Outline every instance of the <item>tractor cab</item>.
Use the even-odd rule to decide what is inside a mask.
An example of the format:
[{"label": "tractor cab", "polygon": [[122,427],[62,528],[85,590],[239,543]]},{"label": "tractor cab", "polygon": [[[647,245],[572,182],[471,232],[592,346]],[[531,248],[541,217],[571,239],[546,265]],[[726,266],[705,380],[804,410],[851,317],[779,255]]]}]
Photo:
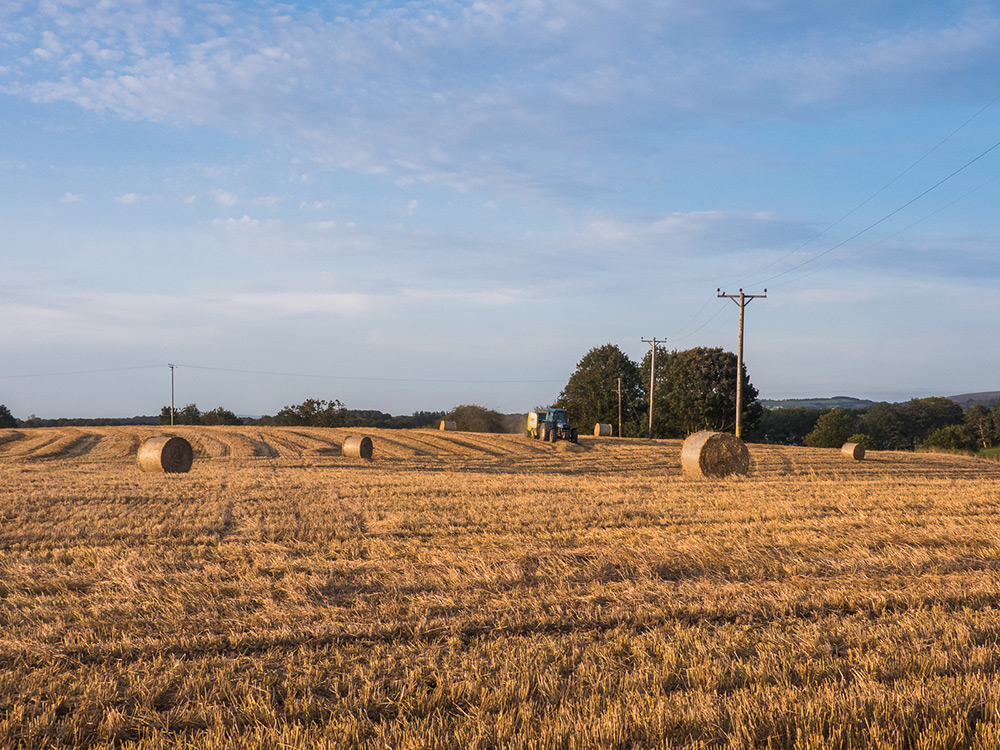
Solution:
[{"label": "tractor cab", "polygon": [[561,428],[569,428],[570,426],[567,416],[566,410],[561,408],[549,408],[546,414],[545,421]]},{"label": "tractor cab", "polygon": [[528,413],[527,437],[553,442],[562,439],[577,443],[577,430],[572,427],[568,419],[566,410],[561,408],[548,408],[544,411]]}]

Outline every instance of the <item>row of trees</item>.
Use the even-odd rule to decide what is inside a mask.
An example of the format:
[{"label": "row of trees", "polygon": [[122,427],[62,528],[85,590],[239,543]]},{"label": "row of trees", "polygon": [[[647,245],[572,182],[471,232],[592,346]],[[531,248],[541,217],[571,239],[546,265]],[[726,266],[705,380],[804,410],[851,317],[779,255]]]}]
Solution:
[{"label": "row of trees", "polygon": [[[735,354],[716,348],[699,347],[683,351],[670,351],[658,346],[655,355],[655,372],[652,405],[652,436],[662,438],[683,437],[700,430],[733,431],[735,424],[737,358]],[[654,358],[652,348],[639,363],[634,362],[613,343],[592,349],[581,359],[555,404],[566,409],[571,420],[585,429],[598,422],[618,425],[619,402],[621,406],[623,437],[649,435],[650,375]],[[744,366],[741,372],[743,394],[742,425],[749,430],[754,429],[761,417],[763,410],[757,398],[758,393],[750,381]]]},{"label": "row of trees", "polygon": [[1000,401],[992,410],[980,405],[964,411],[960,405],[947,398],[931,397],[899,404],[879,403],[864,410],[850,411],[838,408],[820,414],[816,419],[815,426],[804,438],[804,444],[815,447],[837,447],[846,442],[859,442],[868,448],[891,450],[909,450],[920,447],[956,450],[975,450],[992,447],[1000,442]]},{"label": "row of trees", "polygon": [[[395,416],[375,410],[349,410],[337,399],[329,400],[309,398],[297,405],[287,405],[274,415],[266,415],[259,418],[240,417],[222,406],[203,413],[194,403],[173,411],[173,425],[232,425],[251,424],[281,426],[341,427],[372,427],[405,428],[425,427],[434,424],[444,416],[444,412],[417,412],[410,416]],[[171,424],[171,407],[163,406],[159,418],[159,424]]]}]

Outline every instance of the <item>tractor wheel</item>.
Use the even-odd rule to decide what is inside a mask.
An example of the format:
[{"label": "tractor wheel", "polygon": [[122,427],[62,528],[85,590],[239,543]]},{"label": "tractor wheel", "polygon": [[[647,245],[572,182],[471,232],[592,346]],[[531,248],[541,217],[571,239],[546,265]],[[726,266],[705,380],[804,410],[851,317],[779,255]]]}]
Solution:
[{"label": "tractor wheel", "polygon": [[570,441],[575,444],[579,443],[578,442],[578,432],[575,428],[571,430],[570,437]]},{"label": "tractor wheel", "polygon": [[553,443],[557,442],[560,439],[561,433],[560,429],[557,427],[550,431],[550,438]]},{"label": "tractor wheel", "polygon": [[549,438],[548,433],[547,426],[544,422],[538,426],[538,436],[541,441],[548,441]]}]

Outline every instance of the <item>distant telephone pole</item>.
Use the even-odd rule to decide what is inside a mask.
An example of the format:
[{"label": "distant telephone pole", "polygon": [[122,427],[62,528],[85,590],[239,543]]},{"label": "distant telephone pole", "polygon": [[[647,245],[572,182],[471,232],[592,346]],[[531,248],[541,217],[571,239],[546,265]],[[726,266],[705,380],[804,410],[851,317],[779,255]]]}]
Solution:
[{"label": "distant telephone pole", "polygon": [[766,287],[762,294],[754,295],[745,294],[741,288],[738,295],[726,294],[717,289],[717,297],[732,299],[740,307],[739,318],[739,331],[737,361],[737,373],[736,412],[735,433],[736,437],[741,437],[742,407],[742,381],[744,326],[744,313],[746,305],[755,298],[766,298]]},{"label": "distant telephone pole", "polygon": [[175,365],[171,364],[167,364],[171,372],[171,387],[170,410],[170,425],[173,426],[174,424],[174,373]]},{"label": "distant telephone pole", "polygon": [[654,337],[653,339],[640,339],[646,343],[650,343],[652,348],[651,352],[650,381],[650,393],[649,416],[648,437],[652,439],[653,410],[655,379],[655,353],[657,343],[665,343],[667,339],[658,340]]}]

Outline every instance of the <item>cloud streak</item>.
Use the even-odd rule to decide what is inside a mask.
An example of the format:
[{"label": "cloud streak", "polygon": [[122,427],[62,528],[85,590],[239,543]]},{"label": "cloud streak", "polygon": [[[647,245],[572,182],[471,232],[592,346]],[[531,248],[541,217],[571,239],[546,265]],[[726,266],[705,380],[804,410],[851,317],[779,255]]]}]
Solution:
[{"label": "cloud streak", "polygon": [[[236,133],[284,138],[311,158],[361,172],[383,172],[466,189],[486,183],[518,189],[550,178],[544,163],[531,165],[518,154],[598,143],[613,148],[625,128],[796,116],[833,107],[874,107],[911,98],[920,91],[976,88],[969,70],[988,70],[1000,61],[1000,21],[980,7],[943,20],[918,14],[908,26],[879,26],[876,18],[858,39],[855,9],[827,10],[825,33],[768,43],[793,3],[721,3],[711,17],[671,2],[635,9],[631,4],[597,1],[575,4],[429,2],[370,7],[351,16],[321,17],[315,10],[284,6],[264,11],[226,2],[185,17],[179,5],[139,2],[124,6],[112,2],[84,8],[45,3],[7,20],[17,29],[23,53],[6,77],[5,91],[41,102],[68,101],[93,110],[164,123],[208,125]],[[759,26],[763,42],[742,36],[745,25]]]}]

